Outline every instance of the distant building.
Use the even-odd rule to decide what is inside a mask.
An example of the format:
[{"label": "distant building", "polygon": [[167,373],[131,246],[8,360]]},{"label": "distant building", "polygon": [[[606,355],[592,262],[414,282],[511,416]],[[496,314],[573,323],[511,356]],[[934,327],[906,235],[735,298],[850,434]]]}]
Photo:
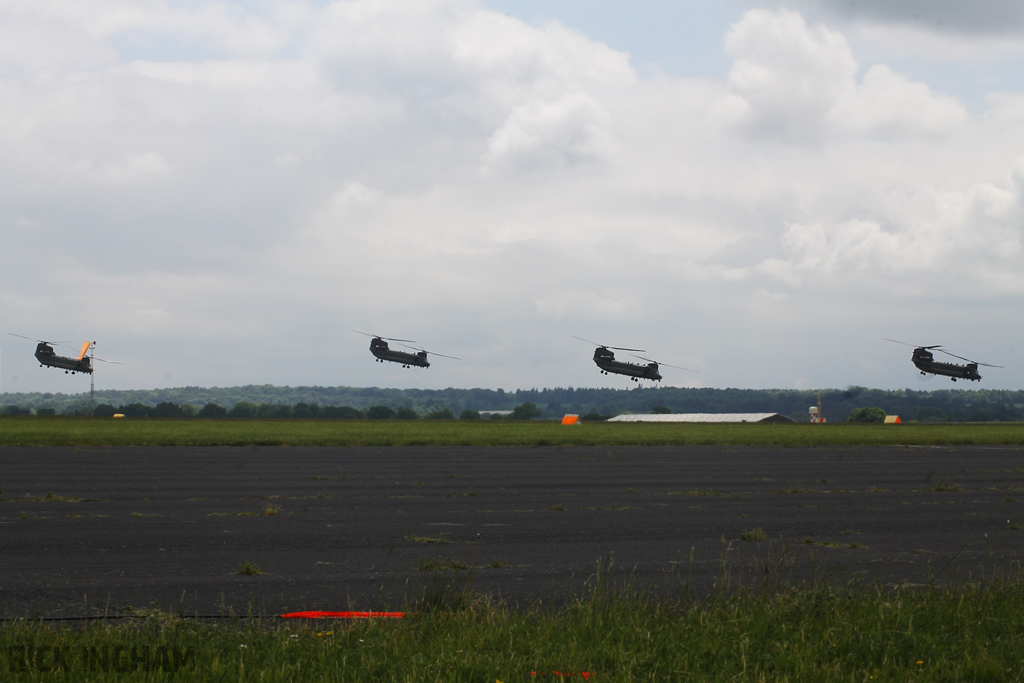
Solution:
[{"label": "distant building", "polygon": [[498,415],[504,417],[510,416],[513,412],[512,410],[481,410],[477,411],[481,417],[489,417],[493,415]]},{"label": "distant building", "polygon": [[611,422],[676,422],[699,423],[795,423],[792,419],[778,413],[691,413],[687,414],[627,414],[614,417],[607,421]]}]

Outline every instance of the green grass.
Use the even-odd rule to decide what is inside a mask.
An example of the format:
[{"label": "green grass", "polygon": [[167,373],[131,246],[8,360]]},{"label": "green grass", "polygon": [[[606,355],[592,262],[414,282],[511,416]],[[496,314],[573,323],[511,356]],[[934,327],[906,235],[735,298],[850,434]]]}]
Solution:
[{"label": "green grass", "polygon": [[734,497],[727,494],[723,494],[716,490],[693,490],[691,491],[672,491],[667,495],[681,495],[703,497]]},{"label": "green grass", "polygon": [[432,544],[447,544],[451,542],[443,532],[435,536],[421,536],[409,535],[405,537],[405,540],[421,543]]},{"label": "green grass", "polygon": [[979,445],[1024,444],[1024,423],[885,425],[862,424],[683,424],[589,423],[568,427],[555,422],[538,421],[526,422],[498,421],[198,420],[50,418],[0,416],[0,446],[253,446],[363,446],[416,445],[452,446],[545,445],[582,446],[605,445],[740,445],[785,446],[852,445]]},{"label": "green grass", "polygon": [[235,572],[235,575],[250,576],[262,575],[263,573],[256,564],[251,561],[247,561],[238,566]]},{"label": "green grass", "polygon": [[[521,609],[476,598],[455,609],[423,611],[400,620],[334,621],[228,620],[213,624],[188,621],[154,611],[139,611],[134,621],[70,625],[17,621],[0,627],[0,674],[5,680],[172,681],[257,681],[269,683],[300,681],[403,682],[584,680],[579,672],[587,672],[591,681],[692,681],[885,682],[1021,681],[1024,668],[1024,588],[1019,577],[912,589],[875,586],[821,585],[761,593],[741,591],[696,603],[627,591],[597,590],[557,610],[543,607]],[[186,665],[177,671],[141,670],[161,648]],[[122,673],[109,664],[89,670],[86,657],[89,653],[118,654]],[[61,671],[49,673],[54,648],[60,648]],[[555,671],[577,675],[565,679],[550,674]]]},{"label": "green grass", "polygon": [[467,564],[444,557],[427,557],[419,560],[414,563],[413,568],[418,571],[430,571],[434,572],[446,570],[466,570],[471,567]]}]

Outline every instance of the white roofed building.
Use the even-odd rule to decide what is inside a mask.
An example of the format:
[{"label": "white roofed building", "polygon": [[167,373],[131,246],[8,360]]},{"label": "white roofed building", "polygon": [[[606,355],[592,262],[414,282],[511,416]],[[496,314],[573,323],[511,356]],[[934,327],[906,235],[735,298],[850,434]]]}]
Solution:
[{"label": "white roofed building", "polygon": [[625,414],[610,418],[608,422],[678,422],[701,423],[795,423],[792,419],[778,413],[686,413],[684,414]]}]

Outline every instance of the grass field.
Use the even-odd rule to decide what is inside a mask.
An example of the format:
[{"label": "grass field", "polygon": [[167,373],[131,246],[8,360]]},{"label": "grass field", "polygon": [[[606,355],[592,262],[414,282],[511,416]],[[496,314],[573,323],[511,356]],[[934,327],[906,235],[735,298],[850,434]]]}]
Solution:
[{"label": "grass field", "polygon": [[87,627],[19,621],[0,627],[0,673],[6,680],[171,681],[406,681],[410,682],[495,681],[783,681],[816,683],[838,681],[1019,681],[1024,679],[1024,585],[1018,577],[911,588],[817,584],[797,590],[780,587],[760,593],[740,590],[695,603],[689,599],[664,600],[630,591],[608,592],[597,589],[559,611],[536,607],[523,611],[477,598],[439,610],[410,613],[404,620],[340,621],[228,620],[210,625],[156,613],[132,623],[98,622]]},{"label": "grass field", "polygon": [[991,445],[1024,444],[1024,423],[878,425],[874,424],[729,424],[587,423],[570,426],[544,421],[499,421],[233,420],[95,419],[67,417],[0,417],[0,446],[396,446],[419,445],[444,446],[534,446],[551,445],[574,446],[613,445],[751,445],[784,447],[830,445]]},{"label": "grass field", "polygon": [[[824,581],[797,586],[735,587],[695,602],[681,581],[678,596],[645,594],[603,586],[600,568],[587,595],[560,608],[508,606],[462,590],[465,577],[437,571],[443,599],[409,605],[406,619],[343,622],[230,619],[210,623],[154,612],[134,620],[68,624],[20,620],[0,624],[0,680],[24,681],[500,681],[850,681],[1024,681],[1024,576],[1019,572],[990,578],[912,587],[863,585]],[[320,421],[170,420],[0,417],[0,446],[271,445],[319,446],[454,445],[756,445],[760,446],[1024,444],[1024,425],[1003,423],[926,425],[696,424],[590,423],[572,427],[548,422]]]}]

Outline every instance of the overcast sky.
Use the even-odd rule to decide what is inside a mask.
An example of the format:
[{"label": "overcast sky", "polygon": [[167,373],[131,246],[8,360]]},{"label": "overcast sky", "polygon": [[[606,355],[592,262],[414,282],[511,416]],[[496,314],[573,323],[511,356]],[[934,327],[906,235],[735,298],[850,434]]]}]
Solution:
[{"label": "overcast sky", "polygon": [[[869,387],[935,389],[980,385],[918,376],[907,349],[881,338],[932,345],[1006,368],[984,370],[980,387],[1019,389],[1024,383],[1024,6],[1019,1],[829,0],[389,0],[212,2],[179,0],[0,0],[0,330],[40,339],[98,342],[97,355],[128,364],[98,367],[97,388],[141,389],[242,384],[523,388],[565,386],[633,386],[626,378],[601,376],[591,360],[593,347],[571,337],[645,349],[649,358],[699,371],[664,370],[667,385],[760,388]],[[37,367],[31,342],[3,334],[0,391],[85,391],[89,380]],[[409,339],[461,361],[438,358],[428,371],[376,363],[354,329]]]}]

